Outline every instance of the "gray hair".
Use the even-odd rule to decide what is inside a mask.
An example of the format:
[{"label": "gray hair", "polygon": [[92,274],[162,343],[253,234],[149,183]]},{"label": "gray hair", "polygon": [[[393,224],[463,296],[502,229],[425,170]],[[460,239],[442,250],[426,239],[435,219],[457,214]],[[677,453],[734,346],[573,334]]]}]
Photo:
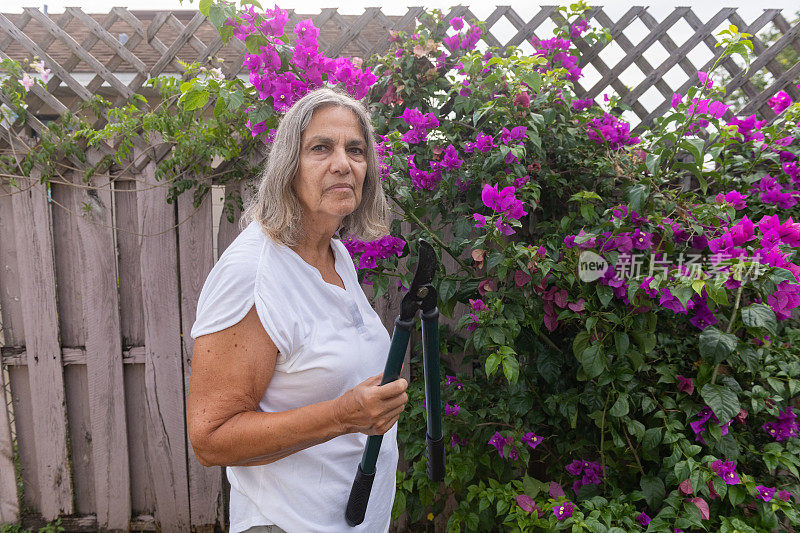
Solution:
[{"label": "gray hair", "polygon": [[298,171],[302,134],[310,122],[314,111],[323,107],[336,106],[351,110],[357,118],[362,128],[365,144],[367,168],[363,185],[361,202],[354,212],[344,218],[338,230],[339,235],[351,235],[361,240],[372,240],[387,234],[388,203],[381,185],[375,142],[375,134],[368,112],[362,103],[342,92],[328,88],[321,88],[308,93],[293,105],[281,120],[265,166],[261,174],[257,192],[245,208],[240,221],[241,230],[255,220],[271,239],[287,246],[296,246],[302,235],[302,208],[292,186]]}]

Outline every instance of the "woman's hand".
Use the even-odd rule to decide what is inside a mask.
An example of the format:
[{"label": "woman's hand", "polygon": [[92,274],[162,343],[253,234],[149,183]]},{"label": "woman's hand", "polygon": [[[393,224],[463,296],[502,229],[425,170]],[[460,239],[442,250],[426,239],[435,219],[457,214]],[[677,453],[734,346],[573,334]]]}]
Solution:
[{"label": "woman's hand", "polygon": [[335,417],[345,433],[359,432],[368,435],[383,435],[396,423],[408,399],[406,391],[408,383],[403,377],[381,386],[382,373],[369,378],[336,399],[335,404]]}]

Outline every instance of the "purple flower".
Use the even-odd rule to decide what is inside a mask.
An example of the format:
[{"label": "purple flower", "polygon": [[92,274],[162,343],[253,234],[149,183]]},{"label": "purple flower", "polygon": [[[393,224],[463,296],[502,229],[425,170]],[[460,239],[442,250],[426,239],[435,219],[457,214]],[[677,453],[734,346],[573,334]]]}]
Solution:
[{"label": "purple flower", "polygon": [[778,497],[781,501],[788,502],[791,500],[792,494],[786,490],[782,490],[778,492]]},{"label": "purple flower", "polygon": [[444,414],[447,415],[458,416],[460,408],[460,406],[456,405],[452,406],[446,403],[445,406]]},{"label": "purple flower", "polygon": [[593,106],[595,102],[592,98],[587,98],[582,100],[577,100],[572,103],[572,107],[576,112],[580,112]]},{"label": "purple flower", "polygon": [[441,166],[448,169],[453,170],[460,168],[464,161],[460,159],[458,152],[454,146],[451,143],[444,151],[440,165]]},{"label": "purple flower", "polygon": [[427,138],[427,132],[439,126],[439,120],[431,113],[422,114],[417,108],[406,108],[400,117],[410,126],[409,130],[403,134],[402,139],[405,143],[414,144],[424,142]]},{"label": "purple flower", "polygon": [[767,423],[761,427],[778,442],[786,440],[791,437],[797,437],[800,433],[800,425],[798,427],[797,416],[793,411],[790,405],[783,411],[779,411],[776,421]]},{"label": "purple flower", "polygon": [[682,104],[682,97],[679,93],[674,93],[671,100],[671,106],[676,109],[681,102]]},{"label": "purple flower", "polygon": [[763,501],[768,502],[772,499],[776,490],[775,488],[769,488],[765,486],[761,485],[757,485],[756,488],[759,496]]},{"label": "purple flower", "polygon": [[691,300],[686,303],[686,305],[682,304],[671,292],[667,287],[660,290],[661,296],[659,302],[660,305],[671,310],[675,313],[687,314]]},{"label": "purple flower", "polygon": [[525,108],[529,108],[531,103],[531,99],[527,92],[523,91],[515,96],[513,103],[514,106],[520,106]]},{"label": "purple flower", "polygon": [[736,465],[731,461],[725,461],[717,460],[712,463],[712,469],[716,472],[718,476],[722,477],[726,484],[736,484],[740,483],[740,479],[735,470]]},{"label": "purple flower", "polygon": [[496,448],[500,457],[503,457],[503,450],[504,446],[513,444],[513,439],[509,438],[504,438],[498,431],[490,438],[491,439],[487,442]]},{"label": "purple flower", "polygon": [[542,442],[543,438],[534,434],[533,432],[527,432],[522,438],[523,443],[529,445],[533,450]]},{"label": "purple flower", "polygon": [[636,520],[640,523],[643,528],[647,528],[649,525],[651,521],[651,519],[645,512],[641,512],[636,518]]},{"label": "purple flower", "polygon": [[495,147],[493,137],[490,135],[485,134],[482,132],[477,135],[475,146],[480,152],[486,152]]},{"label": "purple flower", "polygon": [[564,468],[572,475],[580,475],[583,470],[584,461],[580,460],[574,460]]},{"label": "purple flower", "polygon": [[454,30],[459,31],[464,27],[464,19],[461,17],[454,17],[449,20],[450,25]]},{"label": "purple flower", "polygon": [[468,441],[465,439],[460,438],[458,434],[454,432],[451,436],[451,447],[455,447],[456,445],[463,446],[467,445]]},{"label": "purple flower", "polygon": [[595,118],[588,122],[586,132],[587,136],[598,144],[608,143],[610,149],[615,150],[621,149],[623,146],[639,144],[640,138],[630,136],[630,125],[614,116],[607,113],[604,113],[602,118]]},{"label": "purple flower", "polygon": [[476,222],[476,224],[474,224],[474,227],[481,228],[486,227],[487,223],[485,216],[482,215],[474,212],[473,217]]},{"label": "purple flower", "polygon": [[572,517],[574,509],[574,505],[570,502],[565,503],[560,505],[557,505],[552,508],[555,515],[558,521],[562,521],[566,518]]}]

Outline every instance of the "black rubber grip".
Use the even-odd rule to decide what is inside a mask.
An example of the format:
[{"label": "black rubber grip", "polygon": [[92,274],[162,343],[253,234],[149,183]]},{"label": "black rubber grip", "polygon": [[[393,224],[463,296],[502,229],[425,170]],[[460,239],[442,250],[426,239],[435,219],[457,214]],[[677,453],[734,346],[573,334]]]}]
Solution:
[{"label": "black rubber grip", "polygon": [[428,477],[431,481],[443,481],[445,476],[445,455],[444,436],[437,440],[432,440],[430,436],[426,434],[426,443],[427,465],[426,469]]},{"label": "black rubber grip", "polygon": [[346,508],[345,518],[349,526],[353,527],[362,523],[364,519],[371,491],[375,476],[375,473],[369,474],[365,474],[362,470],[360,463],[357,469],[356,476],[353,483]]}]

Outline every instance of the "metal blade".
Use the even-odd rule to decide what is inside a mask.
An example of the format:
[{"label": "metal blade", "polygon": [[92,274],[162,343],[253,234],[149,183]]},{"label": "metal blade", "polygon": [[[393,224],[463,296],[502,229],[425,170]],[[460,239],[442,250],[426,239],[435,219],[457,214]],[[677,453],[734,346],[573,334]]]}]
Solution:
[{"label": "metal blade", "polygon": [[409,289],[409,293],[415,294],[419,288],[430,283],[433,278],[437,268],[437,260],[435,252],[432,246],[423,239],[418,239],[418,261],[415,274],[411,285]]}]

